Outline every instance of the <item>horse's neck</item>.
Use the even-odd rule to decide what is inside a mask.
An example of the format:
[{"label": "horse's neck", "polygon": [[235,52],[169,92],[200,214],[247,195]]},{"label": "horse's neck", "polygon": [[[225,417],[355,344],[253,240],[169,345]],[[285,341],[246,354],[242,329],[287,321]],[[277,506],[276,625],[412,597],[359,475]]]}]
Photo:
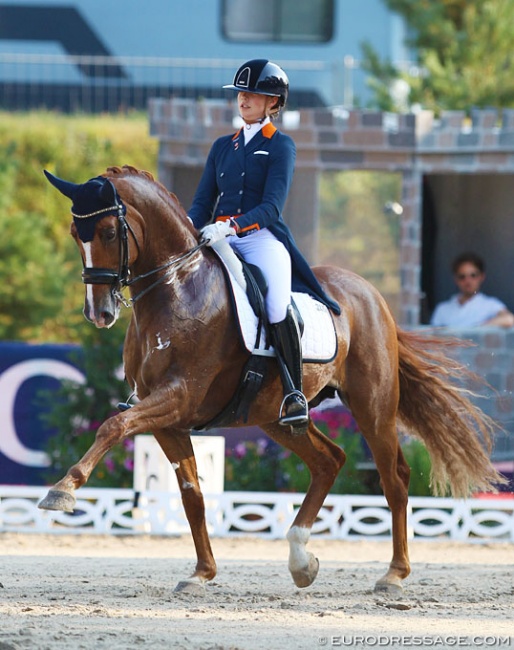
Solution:
[{"label": "horse's neck", "polygon": [[[158,201],[152,208],[147,205],[144,213],[138,209],[144,220],[144,234],[139,246],[139,257],[131,270],[133,278],[148,274],[148,277],[134,283],[132,291],[133,298],[150,287],[147,294],[150,300],[155,300],[158,295],[169,304],[189,304],[188,308],[194,311],[202,311],[202,301],[215,302],[219,297],[209,297],[210,288],[223,280],[223,272],[218,259],[204,249],[193,252],[198,243],[195,230],[182,212],[172,204],[169,208]],[[154,274],[151,272],[162,267],[167,267]],[[202,294],[202,299],[196,300],[197,293]]]},{"label": "horse's neck", "polygon": [[147,214],[143,215],[144,221],[144,245],[141,249],[139,264],[146,267],[145,272],[163,264],[190,251],[197,243],[194,232],[182,214],[176,209],[171,208],[164,210],[160,207],[147,210]]}]

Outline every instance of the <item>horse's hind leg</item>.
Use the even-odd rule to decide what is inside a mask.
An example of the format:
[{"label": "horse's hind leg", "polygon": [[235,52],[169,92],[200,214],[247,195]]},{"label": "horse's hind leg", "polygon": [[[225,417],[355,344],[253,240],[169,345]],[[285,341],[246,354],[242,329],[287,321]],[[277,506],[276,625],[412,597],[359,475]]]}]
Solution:
[{"label": "horse's hind leg", "polygon": [[387,592],[393,595],[402,590],[402,581],[410,574],[410,565],[408,555],[407,532],[407,510],[410,469],[405,460],[397,438],[396,430],[392,427],[385,435],[383,429],[379,434],[371,436],[364,434],[373,455],[380,477],[381,486],[391,511],[392,521],[393,556],[388,570],[383,577],[378,580],[375,586],[375,591]]},{"label": "horse's hind leg", "polygon": [[306,545],[309,539],[311,529],[327,495],[346,459],[344,452],[321,433],[311,421],[306,434],[302,436],[293,436],[284,432],[284,428],[276,424],[263,426],[263,430],[278,443],[297,454],[305,463],[311,472],[311,483],[303,502],[288,533],[287,538],[290,546],[289,569],[295,583],[298,587],[306,587],[312,584],[318,573],[319,563],[313,554],[306,551]]},{"label": "horse's hind leg", "polygon": [[[373,455],[380,477],[381,486],[391,511],[392,519],[393,556],[388,572],[376,583],[375,589],[393,594],[401,590],[402,580],[410,574],[407,541],[407,510],[410,470],[405,460],[399,444],[396,428],[396,418],[398,398],[398,388],[397,369],[393,360],[383,358],[377,353],[375,369],[366,367],[362,359],[352,364],[351,358],[347,364],[347,380],[352,389],[348,391],[347,398],[353,415]],[[367,350],[367,356],[373,355],[373,350]],[[382,369],[378,373],[376,367]]]},{"label": "horse's hind leg", "polygon": [[157,431],[154,435],[168,459],[175,469],[185,513],[189,523],[197,555],[197,563],[194,573],[187,579],[179,582],[174,591],[191,594],[203,594],[205,582],[213,579],[216,574],[216,566],[211,547],[206,525],[204,499],[200,488],[195,457],[190,436],[182,432],[166,431]]}]

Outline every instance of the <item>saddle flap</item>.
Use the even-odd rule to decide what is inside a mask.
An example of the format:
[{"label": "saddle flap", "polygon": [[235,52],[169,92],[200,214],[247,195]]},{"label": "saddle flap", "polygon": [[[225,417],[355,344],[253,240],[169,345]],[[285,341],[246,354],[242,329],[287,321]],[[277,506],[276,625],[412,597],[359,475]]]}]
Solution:
[{"label": "saddle flap", "polygon": [[246,293],[251,306],[257,317],[267,322],[267,316],[265,306],[265,297],[267,293],[268,287],[266,280],[260,268],[254,265],[241,260],[244,276],[246,280]]},{"label": "saddle flap", "polygon": [[[305,293],[296,293],[292,293],[292,299],[297,309],[304,324],[302,339],[303,363],[327,363],[333,360],[337,353],[337,339],[332,314],[326,306]],[[240,262],[228,244],[230,256],[228,264],[225,260],[225,250],[222,256],[219,250],[214,250],[218,255],[224,269],[230,291],[235,318],[239,327],[239,334],[244,347],[252,354],[258,354],[262,356],[274,356],[274,351],[263,337],[258,337],[258,329],[262,327],[262,323],[251,306],[245,289],[232,270],[234,262]],[[259,340],[258,350],[255,343]],[[240,273],[242,267],[238,264]]]}]

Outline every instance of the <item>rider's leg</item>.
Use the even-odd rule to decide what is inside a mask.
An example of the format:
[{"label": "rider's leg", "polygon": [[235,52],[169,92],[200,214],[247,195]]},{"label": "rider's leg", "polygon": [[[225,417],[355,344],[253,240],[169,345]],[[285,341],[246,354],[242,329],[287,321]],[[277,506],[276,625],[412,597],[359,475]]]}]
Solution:
[{"label": "rider's leg", "polygon": [[302,392],[302,371],[301,336],[291,306],[291,261],[288,251],[269,230],[262,230],[243,238],[230,237],[230,244],[239,251],[246,261],[259,267],[267,281],[268,291],[266,298],[266,310],[271,327],[272,341],[276,352],[284,388],[284,400],[278,419],[282,424],[292,426],[304,426],[308,421],[308,411],[307,402]]},{"label": "rider's leg", "polygon": [[294,427],[303,426],[308,423],[308,408],[307,401],[303,393],[303,371],[301,341],[301,332],[291,303],[287,309],[286,318],[280,322],[271,324],[271,331],[272,341],[279,358],[279,364],[284,391],[284,398],[279,417],[279,423],[286,426],[288,425]]}]

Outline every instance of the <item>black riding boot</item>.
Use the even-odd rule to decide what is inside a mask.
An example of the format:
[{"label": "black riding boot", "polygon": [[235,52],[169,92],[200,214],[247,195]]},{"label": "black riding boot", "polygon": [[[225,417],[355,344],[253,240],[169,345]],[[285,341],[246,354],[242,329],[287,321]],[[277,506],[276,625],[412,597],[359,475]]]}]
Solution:
[{"label": "black riding boot", "polygon": [[279,415],[279,424],[286,426],[290,426],[294,428],[305,428],[309,420],[307,400],[303,394],[302,379],[302,354],[300,329],[292,306],[289,304],[286,317],[283,321],[271,325],[271,335],[279,366],[284,392],[284,396]]}]

